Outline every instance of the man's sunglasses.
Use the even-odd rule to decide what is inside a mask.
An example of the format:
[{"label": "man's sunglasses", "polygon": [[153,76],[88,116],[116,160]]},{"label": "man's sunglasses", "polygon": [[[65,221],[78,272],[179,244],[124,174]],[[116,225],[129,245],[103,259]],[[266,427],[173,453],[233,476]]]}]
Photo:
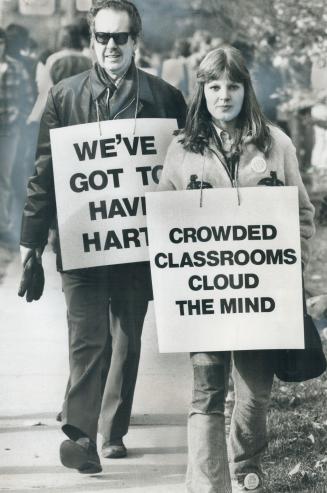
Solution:
[{"label": "man's sunglasses", "polygon": [[102,45],[107,45],[110,39],[112,38],[117,45],[123,45],[127,43],[128,38],[131,33],[125,32],[118,32],[114,33],[104,32],[95,32],[94,35],[97,42]]}]

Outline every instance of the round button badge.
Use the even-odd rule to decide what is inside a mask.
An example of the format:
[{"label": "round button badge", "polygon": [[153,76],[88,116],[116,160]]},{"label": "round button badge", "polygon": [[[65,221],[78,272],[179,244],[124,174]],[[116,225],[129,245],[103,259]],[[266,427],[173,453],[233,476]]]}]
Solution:
[{"label": "round button badge", "polygon": [[254,157],[251,162],[251,169],[257,173],[261,173],[265,172],[267,168],[267,164],[264,158],[260,157]]},{"label": "round button badge", "polygon": [[259,485],[260,481],[258,475],[254,473],[250,473],[246,475],[244,479],[244,485],[247,490],[255,490]]}]

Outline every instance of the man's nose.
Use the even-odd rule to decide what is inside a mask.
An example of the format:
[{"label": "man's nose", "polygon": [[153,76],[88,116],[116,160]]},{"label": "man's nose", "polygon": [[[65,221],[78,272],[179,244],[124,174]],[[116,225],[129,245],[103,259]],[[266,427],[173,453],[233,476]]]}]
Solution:
[{"label": "man's nose", "polygon": [[110,37],[110,38],[107,44],[107,48],[117,47],[117,45],[113,37]]}]

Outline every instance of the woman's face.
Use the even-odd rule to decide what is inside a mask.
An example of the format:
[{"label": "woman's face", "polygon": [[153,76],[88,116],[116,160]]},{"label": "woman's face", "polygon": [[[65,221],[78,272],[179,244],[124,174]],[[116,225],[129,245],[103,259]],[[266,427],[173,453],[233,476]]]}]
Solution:
[{"label": "woman's face", "polygon": [[204,93],[208,110],[211,115],[214,122],[219,126],[224,126],[235,122],[241,110],[244,99],[244,87],[243,83],[235,82],[224,76],[216,80],[213,80],[204,84]]}]

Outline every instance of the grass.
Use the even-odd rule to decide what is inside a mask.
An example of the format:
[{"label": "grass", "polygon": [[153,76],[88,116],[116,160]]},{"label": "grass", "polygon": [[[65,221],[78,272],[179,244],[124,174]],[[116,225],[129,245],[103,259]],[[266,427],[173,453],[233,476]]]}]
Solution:
[{"label": "grass", "polygon": [[[264,459],[264,469],[267,473],[268,486],[271,493],[295,492],[302,493],[312,492],[321,493],[327,493],[327,373],[325,372],[320,378],[297,384],[290,384],[281,382],[276,379],[273,387],[272,400],[268,417],[269,449]],[[305,280],[306,290],[309,295],[314,296],[327,293],[327,271],[326,267],[327,251],[327,227],[322,227],[317,224],[317,231],[312,243],[312,251],[310,263],[305,273]],[[325,353],[327,355],[327,340],[323,341]]]},{"label": "grass", "polygon": [[[272,493],[293,492],[315,492],[320,493],[327,492],[327,376],[325,372],[320,378],[297,384],[286,384],[277,380],[274,383],[271,406],[268,418],[269,450],[264,459],[264,469],[267,474],[268,481],[267,486]],[[327,343],[325,340],[324,345],[325,353],[327,353]]]},{"label": "grass", "polygon": [[[268,493],[327,493],[327,371],[318,378],[300,383],[284,383],[275,378],[272,391],[271,402],[268,413],[268,437],[269,447],[263,459],[263,470],[266,475],[265,482]],[[229,409],[227,416],[231,415],[233,401],[228,403]],[[327,340],[323,341],[324,351],[327,357]]]}]

